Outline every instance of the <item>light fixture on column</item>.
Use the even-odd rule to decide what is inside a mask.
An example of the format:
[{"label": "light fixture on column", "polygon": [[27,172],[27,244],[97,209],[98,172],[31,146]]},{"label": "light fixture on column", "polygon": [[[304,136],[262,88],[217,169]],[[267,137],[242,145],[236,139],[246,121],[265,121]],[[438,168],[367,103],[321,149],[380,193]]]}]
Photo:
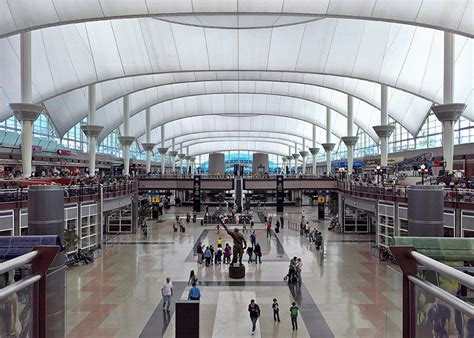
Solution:
[{"label": "light fixture on column", "polygon": [[430,171],[426,168],[425,164],[424,164],[420,165],[420,166],[418,170],[418,172],[422,179],[421,184],[422,185],[424,185],[424,179],[425,175],[428,175],[428,171]]}]

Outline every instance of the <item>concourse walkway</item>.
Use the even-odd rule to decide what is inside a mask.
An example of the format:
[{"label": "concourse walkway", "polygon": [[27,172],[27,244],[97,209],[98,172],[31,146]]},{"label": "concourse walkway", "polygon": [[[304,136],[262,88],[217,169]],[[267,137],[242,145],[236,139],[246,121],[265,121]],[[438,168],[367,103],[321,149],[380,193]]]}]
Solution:
[{"label": "concourse walkway", "polygon": [[[319,226],[323,233],[325,250],[319,251],[297,231],[286,227],[269,239],[265,238],[264,224],[256,223],[257,241],[261,243],[263,253],[262,264],[248,263],[245,254],[246,280],[229,280],[227,265],[210,266],[198,265],[192,250],[198,241],[216,246],[215,240],[220,236],[226,241],[227,237],[222,227],[218,235],[215,227],[189,223],[185,233],[173,232],[172,226],[176,214],[184,215],[190,208],[171,209],[162,222],[149,221],[148,239],[144,239],[141,234],[110,236],[101,257],[92,264],[69,269],[67,273],[67,337],[174,337],[174,301],[187,298],[189,273],[193,269],[197,274],[202,295],[200,309],[200,337],[251,337],[251,324],[247,309],[250,299],[255,299],[261,310],[255,337],[386,337],[395,338],[401,336],[401,277],[394,267],[389,267],[371,255],[371,243],[368,235],[342,235],[327,231],[327,223],[317,223],[316,208],[304,207],[305,215],[311,226]],[[303,259],[302,284],[289,284],[282,280],[288,270],[289,259],[295,256]],[[174,284],[173,304],[169,314],[162,310],[161,287],[168,275]],[[300,308],[297,332],[291,329],[289,309],[294,300]],[[286,208],[285,220],[299,221],[302,208]],[[281,323],[274,322],[271,306],[272,298],[277,298],[280,306]]]}]

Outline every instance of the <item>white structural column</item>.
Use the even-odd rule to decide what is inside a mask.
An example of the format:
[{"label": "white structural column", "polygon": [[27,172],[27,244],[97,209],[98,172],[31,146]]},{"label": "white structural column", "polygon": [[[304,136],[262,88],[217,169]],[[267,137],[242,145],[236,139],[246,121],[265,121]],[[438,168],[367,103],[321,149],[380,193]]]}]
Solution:
[{"label": "white structural column", "polygon": [[388,124],[388,112],[387,108],[388,96],[387,85],[381,85],[381,125],[373,126],[374,130],[380,139],[380,151],[381,155],[380,162],[381,167],[386,167],[388,162],[388,140],[396,127]]},{"label": "white structural column", "polygon": [[134,141],[136,137],[130,136],[129,126],[130,120],[130,107],[129,96],[127,95],[123,97],[123,135],[119,136],[119,140],[122,145],[122,151],[124,167],[124,172],[122,173],[126,176],[129,176],[130,158],[130,147]]},{"label": "white structural column", "polygon": [[161,168],[161,174],[165,174],[165,157],[168,150],[168,147],[165,147],[165,126],[163,123],[161,126],[161,139],[160,148],[158,148],[159,154],[160,152]]},{"label": "white structural column", "polygon": [[302,174],[306,175],[306,159],[309,153],[310,152],[306,151],[306,141],[304,137],[303,140],[303,147],[301,151],[299,152],[302,158]]},{"label": "white structural column", "polygon": [[288,173],[286,174],[291,174],[291,167],[293,158],[291,148],[291,146],[289,146],[288,149],[288,154],[287,158],[288,164]]},{"label": "white structural column", "polygon": [[88,85],[88,124],[80,127],[84,133],[88,138],[89,167],[89,175],[94,176],[95,174],[96,152],[97,143],[97,139],[103,128],[103,126],[95,125],[96,113],[96,88],[95,84]]},{"label": "white structural column", "polygon": [[294,153],[292,155],[294,160],[295,166],[295,174],[298,174],[298,161],[300,154],[298,152],[297,144],[295,141]]},{"label": "white structural column", "polygon": [[182,174],[186,173],[183,170],[183,158],[184,160],[186,156],[187,155],[183,153],[183,146],[181,142],[180,147],[180,151],[178,155],[179,161],[180,170],[178,171]]},{"label": "white structural column", "polygon": [[146,152],[146,172],[147,174],[151,172],[151,161],[153,149],[154,148],[156,144],[151,142],[151,117],[150,108],[147,108],[146,111],[146,142],[142,143],[142,147]]},{"label": "white structural column", "polygon": [[353,171],[353,166],[354,148],[357,142],[358,137],[353,135],[354,116],[353,113],[353,97],[349,95],[347,97],[348,101],[347,102],[347,136],[341,138],[345,144],[347,148],[347,174],[348,172],[347,179],[349,180],[351,179],[351,175]]},{"label": "white structural column", "polygon": [[21,103],[11,103],[10,107],[18,121],[20,121],[22,126],[21,135],[21,143],[22,165],[23,176],[27,178],[31,176],[32,170],[32,151],[33,129],[33,124],[44,108],[40,105],[32,104],[32,77],[31,54],[31,32],[20,33],[20,68],[21,76],[20,80],[21,86]]},{"label": "white structural column", "polygon": [[330,107],[326,107],[326,143],[323,143],[322,145],[326,153],[326,175],[329,176],[331,171],[331,153],[335,146],[335,144],[331,142],[331,130],[332,120],[331,122],[332,114]]},{"label": "white structural column", "polygon": [[172,138],[172,150],[168,153],[170,157],[171,161],[171,165],[172,169],[171,168],[172,173],[174,173],[176,169],[176,157],[178,154],[177,150],[176,152],[175,149],[175,140],[176,139]]},{"label": "white structural column", "polygon": [[455,51],[454,44],[454,37],[452,33],[444,32],[444,41],[443,86],[443,104],[432,107],[433,112],[442,124],[443,157],[445,164],[445,169],[447,173],[451,173],[453,170],[454,146],[454,125],[466,108],[466,104],[462,103],[453,103],[453,97],[455,81],[454,76]]},{"label": "white structural column", "polygon": [[186,158],[185,156],[186,162],[186,167],[185,171],[186,175],[188,173],[191,156],[190,158],[189,153],[189,146],[186,146]]},{"label": "white structural column", "polygon": [[313,161],[312,168],[312,174],[315,175],[316,173],[316,157],[319,152],[320,148],[318,148],[316,144],[316,140],[317,126],[315,125],[313,125],[312,136],[312,147],[308,149],[311,152]]}]

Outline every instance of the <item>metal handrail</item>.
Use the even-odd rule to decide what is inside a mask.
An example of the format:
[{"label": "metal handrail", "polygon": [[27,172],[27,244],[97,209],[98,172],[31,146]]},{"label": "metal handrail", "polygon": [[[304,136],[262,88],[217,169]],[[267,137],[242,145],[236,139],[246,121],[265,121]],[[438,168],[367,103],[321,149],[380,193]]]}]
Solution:
[{"label": "metal handrail", "polygon": [[449,266],[439,262],[420,253],[416,251],[412,251],[411,254],[412,256],[418,264],[423,265],[430,268],[435,271],[439,273],[450,277],[457,280],[462,284],[466,286],[471,289],[474,289],[474,277],[453,268]]},{"label": "metal handrail", "polygon": [[408,276],[409,281],[411,282],[425,291],[450,305],[457,310],[465,314],[470,317],[474,317],[474,306],[471,305],[465,302],[451,294],[438,287],[427,281],[421,279],[415,276]]},{"label": "metal handrail", "polygon": [[0,289],[0,301],[5,299],[13,294],[14,294],[24,289],[37,282],[41,279],[41,275],[37,274],[30,276],[12,284],[2,289]]},{"label": "metal handrail", "polygon": [[2,263],[0,263],[0,274],[6,273],[7,272],[11,270],[22,266],[29,263],[38,255],[38,251],[33,251],[12,259]]}]

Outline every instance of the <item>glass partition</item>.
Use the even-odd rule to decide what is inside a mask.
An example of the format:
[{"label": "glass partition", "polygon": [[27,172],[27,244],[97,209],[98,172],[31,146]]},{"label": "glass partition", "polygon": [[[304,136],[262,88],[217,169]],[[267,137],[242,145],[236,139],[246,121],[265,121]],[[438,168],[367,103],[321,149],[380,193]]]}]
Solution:
[{"label": "glass partition", "polygon": [[402,290],[403,292],[402,283],[402,273],[398,269],[391,266],[387,266],[386,271],[386,286],[385,295],[387,300],[385,310],[386,324],[385,337],[402,338]]},{"label": "glass partition", "polygon": [[[33,285],[32,285],[12,295],[0,302],[0,337],[33,337]],[[0,288],[2,288],[13,283],[16,279],[12,271],[11,271],[0,276]]]}]

